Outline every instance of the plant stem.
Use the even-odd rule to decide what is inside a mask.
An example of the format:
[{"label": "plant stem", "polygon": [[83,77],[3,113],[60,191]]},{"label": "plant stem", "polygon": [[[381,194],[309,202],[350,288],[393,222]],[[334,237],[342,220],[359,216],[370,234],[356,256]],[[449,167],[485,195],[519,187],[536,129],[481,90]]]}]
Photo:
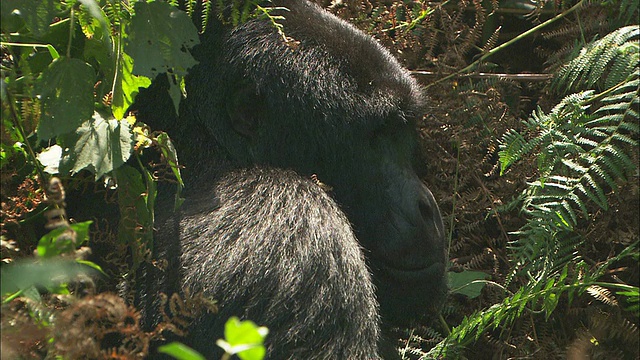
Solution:
[{"label": "plant stem", "polygon": [[69,42],[68,42],[66,54],[67,58],[71,58],[71,50],[73,37],[74,29],[74,24],[75,20],[74,17],[75,13],[73,7],[72,6],[70,11],[69,32]]},{"label": "plant stem", "polygon": [[445,331],[446,335],[447,336],[449,336],[451,334],[451,330],[447,323],[442,315],[443,314],[439,314],[439,320],[441,325]]},{"label": "plant stem", "polygon": [[601,99],[609,95],[621,87],[625,85],[630,82],[631,78],[628,78],[623,81],[619,83],[588,99],[583,102],[582,105],[588,105],[600,100]]},{"label": "plant stem", "polygon": [[452,203],[452,208],[450,224],[449,232],[448,236],[448,240],[447,257],[450,253],[450,250],[452,242],[452,238],[455,225],[456,202],[458,195],[458,179],[460,164],[460,144],[458,144],[457,148],[456,171],[454,179],[454,185]]},{"label": "plant stem", "polygon": [[117,43],[115,44],[116,56],[114,72],[112,86],[111,91],[111,95],[116,94],[116,87],[118,87],[118,77],[123,76],[119,73],[121,72],[122,52],[123,52],[122,45],[123,35],[122,37],[123,31],[123,21],[120,17],[119,22],[119,27],[118,32]]}]

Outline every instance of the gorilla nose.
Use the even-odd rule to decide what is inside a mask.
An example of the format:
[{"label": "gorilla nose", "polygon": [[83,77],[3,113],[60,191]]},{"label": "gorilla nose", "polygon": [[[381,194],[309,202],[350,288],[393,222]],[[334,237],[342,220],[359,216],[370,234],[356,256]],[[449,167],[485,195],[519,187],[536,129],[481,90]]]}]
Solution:
[{"label": "gorilla nose", "polygon": [[438,247],[442,245],[444,238],[444,226],[442,220],[440,211],[434,197],[429,189],[420,182],[420,190],[416,200],[417,202],[417,210],[418,218],[416,222],[417,228],[417,232],[413,238],[413,241],[424,244],[431,250],[435,250],[434,247]]},{"label": "gorilla nose", "polygon": [[391,237],[395,240],[390,242],[389,250],[397,256],[397,267],[407,269],[419,269],[425,266],[433,264],[436,259],[440,259],[444,251],[444,227],[439,209],[431,191],[418,180],[410,187],[405,187],[402,196],[403,200],[399,201],[400,211],[394,211],[392,217],[393,231],[397,232]]},{"label": "gorilla nose", "polygon": [[436,231],[439,237],[443,237],[444,226],[442,220],[441,214],[436,201],[432,193],[424,184],[420,184],[422,190],[420,195],[418,199],[418,206],[419,212],[421,216],[422,221],[426,223],[427,227],[431,226],[436,227],[432,230]]},{"label": "gorilla nose", "polygon": [[419,212],[421,216],[422,219],[429,219],[433,217],[434,215],[433,204],[429,202],[427,198],[422,198],[418,200],[418,204]]}]

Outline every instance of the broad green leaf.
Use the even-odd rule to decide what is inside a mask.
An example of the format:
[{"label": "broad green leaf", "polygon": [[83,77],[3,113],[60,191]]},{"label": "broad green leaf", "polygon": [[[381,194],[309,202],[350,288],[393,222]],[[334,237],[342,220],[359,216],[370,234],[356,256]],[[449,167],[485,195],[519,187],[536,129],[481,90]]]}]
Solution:
[{"label": "broad green leaf", "polygon": [[[43,258],[48,258],[72,251],[80,245],[86,242],[89,237],[89,227],[93,221],[87,221],[85,222],[71,224],[69,228],[61,227],[54,229],[40,239],[37,248],[37,256]],[[74,236],[70,230],[76,231]]]},{"label": "broad green leaf", "polygon": [[80,126],[75,133],[64,137],[63,142],[66,146],[60,166],[60,173],[64,174],[68,172],[75,173],[81,170],[86,169],[94,173],[96,179],[121,166],[128,160],[132,152],[134,143],[134,136],[127,121],[111,119],[104,119],[99,113],[94,113],[94,117]]},{"label": "broad green leaf", "polygon": [[132,73],[133,69],[133,59],[124,52],[122,56],[117,73],[114,86],[113,98],[111,108],[116,119],[122,119],[125,115],[126,110],[132,105],[140,88],[146,88],[151,84],[151,80],[145,76],[137,76]]},{"label": "broad green leaf", "polygon": [[236,317],[232,317],[225,323],[225,340],[220,339],[215,343],[226,351],[225,352],[232,355],[236,355],[243,360],[260,360],[264,358],[266,350],[263,344],[268,331],[266,327],[259,327],[251,321],[241,321]]},{"label": "broad green leaf", "polygon": [[479,281],[473,282],[477,280],[482,280],[490,278],[490,275],[483,272],[475,271],[465,271],[458,273],[450,272],[448,273],[449,287],[452,293],[462,294],[470,298],[474,298],[480,295],[486,283]]},{"label": "broad green leaf", "polygon": [[559,294],[557,294],[554,292],[548,292],[544,297],[543,302],[543,306],[545,313],[545,318],[548,320],[551,315],[557,306],[560,298]]},{"label": "broad green leaf", "polygon": [[0,283],[1,289],[0,291],[3,296],[9,293],[26,290],[33,286],[37,285],[49,288],[57,284],[67,282],[80,274],[91,274],[93,270],[72,260],[64,260],[57,258],[52,259],[43,259],[35,262],[33,259],[25,260],[18,260],[11,264],[3,265],[0,269],[1,279]]},{"label": "broad green leaf", "polygon": [[166,76],[168,77],[169,83],[169,89],[168,89],[170,97],[171,98],[177,113],[179,109],[179,105],[183,95],[182,86],[184,84],[177,84],[173,77],[171,77],[167,72]]},{"label": "broad green leaf", "polygon": [[186,70],[196,64],[188,49],[199,43],[198,34],[196,29],[188,15],[167,3],[161,2],[135,2],[135,15],[132,19],[126,44],[125,51],[134,59],[133,74],[154,78],[159,74],[172,69],[173,74],[180,76],[186,75]]},{"label": "broad green leaf", "polygon": [[184,186],[183,180],[181,176],[180,168],[178,160],[176,151],[171,140],[167,134],[163,132],[157,136],[156,140],[161,150],[162,154],[167,161],[170,166],[173,173],[176,178],[177,182],[177,192],[176,190],[174,209],[178,209],[182,204],[184,200],[181,196],[181,192]]},{"label": "broad green leaf", "polygon": [[90,65],[79,59],[60,57],[52,62],[38,79],[37,90],[41,97],[42,109],[42,115],[37,129],[38,139],[45,140],[57,136],[73,132],[85,121],[91,118],[94,108],[93,89],[95,78],[95,72]]},{"label": "broad green leaf", "polygon": [[166,345],[164,345],[158,348],[158,352],[166,354],[171,356],[179,360],[205,360],[205,357],[200,354],[196,351],[189,347],[181,343],[177,342],[173,342]]}]

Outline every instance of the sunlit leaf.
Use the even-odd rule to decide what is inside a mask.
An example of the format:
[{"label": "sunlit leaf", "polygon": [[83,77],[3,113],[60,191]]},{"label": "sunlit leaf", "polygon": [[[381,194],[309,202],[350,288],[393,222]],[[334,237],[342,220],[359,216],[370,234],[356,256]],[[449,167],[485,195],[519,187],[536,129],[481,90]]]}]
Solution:
[{"label": "sunlit leaf", "polygon": [[75,173],[84,169],[94,172],[96,179],[121,166],[128,160],[132,152],[134,143],[134,137],[128,122],[111,119],[105,119],[96,112],[91,120],[85,122],[74,133],[64,137],[63,141],[66,146],[60,166],[60,173]]},{"label": "sunlit leaf", "polygon": [[241,321],[236,317],[232,317],[225,323],[225,340],[220,339],[215,343],[224,349],[227,354],[236,355],[243,360],[260,360],[264,358],[266,350],[263,344],[268,332],[267,328],[263,327],[259,327],[251,321]]},{"label": "sunlit leaf", "polygon": [[160,346],[157,351],[171,356],[176,359],[181,360],[203,360],[206,358],[200,354],[196,351],[189,347],[181,343],[173,342],[166,345]]},{"label": "sunlit leaf", "polygon": [[133,74],[154,78],[159,74],[172,69],[173,73],[179,76],[186,76],[186,70],[196,64],[188,49],[199,43],[198,33],[190,18],[183,12],[165,2],[135,2],[135,15],[132,19],[126,44],[125,50],[134,60]]}]

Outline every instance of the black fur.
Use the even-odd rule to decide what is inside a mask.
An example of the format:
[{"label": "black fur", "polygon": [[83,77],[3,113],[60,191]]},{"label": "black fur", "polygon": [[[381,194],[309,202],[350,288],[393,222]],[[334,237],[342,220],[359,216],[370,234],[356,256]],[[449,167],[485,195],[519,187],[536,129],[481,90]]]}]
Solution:
[{"label": "black fur", "polygon": [[[167,116],[169,100],[160,96],[161,82],[138,96],[138,118],[170,133],[186,167],[184,174],[192,190],[184,206],[182,218],[169,219],[178,229],[160,227],[157,240],[167,248],[178,243],[183,255],[173,271],[178,274],[168,285],[202,290],[223,302],[223,314],[197,322],[192,336],[199,350],[210,350],[224,320],[231,314],[243,316],[270,327],[269,358],[331,358],[358,359],[375,357],[379,322],[383,327],[405,325],[439,307],[446,293],[444,233],[440,212],[429,190],[423,185],[412,168],[416,144],[415,122],[423,112],[424,100],[417,84],[389,53],[373,39],[307,1],[279,1],[291,10],[282,13],[285,34],[294,39],[287,44],[268,21],[252,20],[228,32],[222,25],[212,25],[193,52],[199,64],[191,69],[186,82],[187,98],[181,104],[179,121]],[[331,188],[340,209],[308,181],[300,179],[314,174]],[[234,168],[252,168],[256,164],[270,169],[238,171]],[[341,212],[346,214],[361,250]],[[214,206],[214,197],[222,201],[219,209]],[[230,171],[232,175],[215,180]]]},{"label": "black fur", "polygon": [[210,356],[216,348],[215,339],[221,336],[224,323],[232,315],[267,325],[271,330],[268,339],[270,359],[325,359],[329,353],[335,359],[365,359],[375,357],[378,334],[378,311],[373,289],[363,255],[347,220],[335,203],[320,187],[290,171],[267,169],[251,169],[230,173],[216,183],[214,192],[203,193],[182,210],[181,230],[183,286],[193,294],[199,292],[218,300],[221,305],[217,316],[206,316],[190,334],[190,343]]}]

